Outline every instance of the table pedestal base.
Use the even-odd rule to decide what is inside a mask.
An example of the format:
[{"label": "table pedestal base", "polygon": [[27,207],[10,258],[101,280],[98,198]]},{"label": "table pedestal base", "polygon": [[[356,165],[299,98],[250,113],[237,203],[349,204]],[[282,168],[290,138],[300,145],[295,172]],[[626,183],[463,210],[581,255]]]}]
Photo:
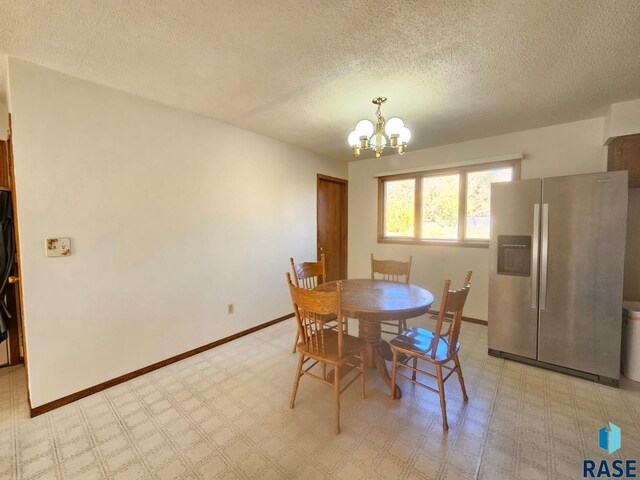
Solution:
[{"label": "table pedestal base", "polygon": [[[359,319],[359,337],[366,342],[365,357],[364,359],[365,367],[369,369],[376,369],[387,385],[391,388],[391,378],[387,369],[386,361],[392,361],[392,353],[389,343],[382,339],[381,334],[381,325],[379,321],[373,320]],[[395,398],[402,398],[402,392],[400,388],[396,385],[395,390]]]}]

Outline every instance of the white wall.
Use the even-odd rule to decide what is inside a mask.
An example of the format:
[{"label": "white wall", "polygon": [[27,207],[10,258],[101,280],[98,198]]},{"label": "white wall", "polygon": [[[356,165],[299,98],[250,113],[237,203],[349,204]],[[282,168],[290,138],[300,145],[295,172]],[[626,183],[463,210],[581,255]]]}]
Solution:
[{"label": "white wall", "polygon": [[610,143],[615,137],[635,134],[640,133],[640,99],[612,104],[609,109],[605,119],[603,143]]},{"label": "white wall", "polygon": [[369,254],[374,253],[376,257],[402,260],[413,254],[412,281],[434,292],[439,298],[445,277],[461,283],[466,269],[474,270],[473,287],[465,308],[465,316],[487,320],[488,294],[489,250],[481,248],[383,244],[377,244],[377,180],[374,175],[390,171],[466,161],[521,152],[526,156],[522,161],[522,178],[530,178],[606,171],[606,153],[602,143],[604,118],[586,120],[497,136],[455,144],[408,152],[402,156],[396,155],[356,161],[349,164],[349,276],[354,278],[370,276],[370,265]]},{"label": "white wall", "polygon": [[[9,59],[10,104],[14,125],[15,168],[23,271],[23,288],[31,402],[34,407],[289,313],[291,308],[284,277],[290,255],[303,260],[316,257],[316,173],[346,177],[346,165],[286,144],[203,117],[173,109],[105,87],[83,81],[26,62]],[[45,237],[70,236],[73,254],[67,258],[47,258],[44,254]],[[227,303],[235,303],[235,315],[226,315]]]}]

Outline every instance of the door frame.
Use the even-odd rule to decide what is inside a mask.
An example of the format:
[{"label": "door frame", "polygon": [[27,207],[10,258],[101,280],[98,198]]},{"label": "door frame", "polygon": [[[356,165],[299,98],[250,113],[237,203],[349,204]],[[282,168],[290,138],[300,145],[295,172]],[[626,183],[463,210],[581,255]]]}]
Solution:
[{"label": "door frame", "polygon": [[343,257],[345,273],[345,278],[348,278],[348,180],[318,173],[317,175],[316,190],[316,232],[317,230],[316,243],[317,259],[319,262],[321,256],[319,242],[319,207],[320,203],[318,200],[320,185],[320,181],[328,181],[344,185],[344,200],[342,216],[343,220],[342,230],[343,234],[341,239],[341,243],[344,247],[344,252]]}]

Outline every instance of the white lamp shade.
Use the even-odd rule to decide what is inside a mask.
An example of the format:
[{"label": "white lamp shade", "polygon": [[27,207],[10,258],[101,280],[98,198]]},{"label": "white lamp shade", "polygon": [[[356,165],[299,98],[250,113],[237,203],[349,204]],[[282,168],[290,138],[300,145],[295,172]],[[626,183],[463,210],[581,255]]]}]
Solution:
[{"label": "white lamp shade", "polygon": [[395,135],[399,135],[404,125],[403,121],[398,117],[393,117],[386,121],[385,126],[385,133],[389,136]]},{"label": "white lamp shade", "polygon": [[399,133],[399,138],[400,142],[404,143],[408,143],[411,137],[411,133],[409,129],[406,127],[402,127],[402,128]]},{"label": "white lamp shade", "polygon": [[[375,134],[373,134],[370,139],[369,142],[372,147],[377,147],[377,135]],[[387,142],[387,140],[385,136],[383,135],[381,135],[381,145],[382,147],[386,146]]]},{"label": "white lamp shade", "polygon": [[374,130],[374,126],[372,122],[365,119],[360,121],[356,125],[355,130],[359,136],[364,136],[369,137],[373,134]]},{"label": "white lamp shade", "polygon": [[356,146],[360,146],[360,141],[358,132],[354,130],[349,134],[348,139],[349,146],[353,147]]}]

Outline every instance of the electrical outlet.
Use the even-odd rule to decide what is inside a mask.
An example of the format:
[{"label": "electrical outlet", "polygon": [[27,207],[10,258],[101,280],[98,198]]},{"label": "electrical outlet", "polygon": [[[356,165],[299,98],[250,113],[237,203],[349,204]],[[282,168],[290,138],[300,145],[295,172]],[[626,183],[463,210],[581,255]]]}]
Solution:
[{"label": "electrical outlet", "polygon": [[227,305],[227,313],[229,314],[233,314],[234,312],[234,303],[233,305],[232,303]]},{"label": "electrical outlet", "polygon": [[71,255],[70,238],[49,238],[45,240],[45,252],[47,257],[63,257]]}]

